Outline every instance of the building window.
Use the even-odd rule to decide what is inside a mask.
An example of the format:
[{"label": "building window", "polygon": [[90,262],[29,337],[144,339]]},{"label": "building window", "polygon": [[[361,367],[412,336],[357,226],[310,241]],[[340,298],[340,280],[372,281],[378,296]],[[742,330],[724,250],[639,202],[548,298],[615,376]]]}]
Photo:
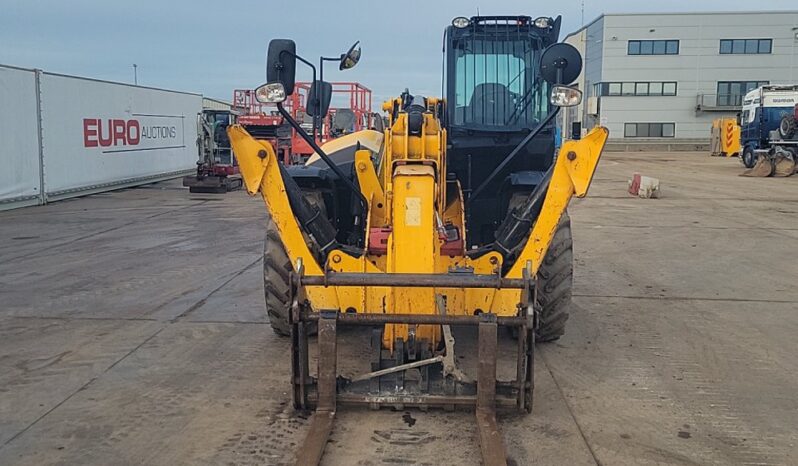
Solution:
[{"label": "building window", "polygon": [[738,107],[742,105],[742,101],[746,93],[761,86],[769,84],[769,81],[719,81],[717,87],[717,106],[722,107]]},{"label": "building window", "polygon": [[679,40],[630,40],[628,43],[628,55],[679,55]]},{"label": "building window", "polygon": [[596,95],[603,96],[675,96],[677,92],[677,82],[606,82],[596,84]]},{"label": "building window", "polygon": [[626,82],[622,83],[622,95],[627,96],[631,95],[635,95],[635,83],[631,82]]},{"label": "building window", "polygon": [[772,39],[720,39],[720,54],[768,54],[772,53]]},{"label": "building window", "polygon": [[675,123],[626,123],[624,127],[624,138],[671,138],[675,137]]}]

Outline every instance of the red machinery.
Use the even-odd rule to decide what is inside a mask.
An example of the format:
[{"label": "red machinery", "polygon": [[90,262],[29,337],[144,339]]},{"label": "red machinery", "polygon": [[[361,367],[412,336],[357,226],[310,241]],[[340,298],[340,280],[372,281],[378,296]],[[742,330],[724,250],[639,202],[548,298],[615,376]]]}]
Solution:
[{"label": "red machinery", "polygon": [[[270,140],[278,156],[285,164],[300,163],[314,152],[310,147],[290,126],[286,124],[274,105],[262,104],[256,100],[254,90],[234,90],[233,107],[239,114],[238,121],[254,138]],[[371,90],[357,82],[332,82],[333,99],[330,111],[321,124],[321,130],[316,136],[317,143],[322,144],[343,135],[369,128],[382,127],[380,116],[371,112],[372,100]],[[306,113],[307,101],[312,82],[296,82],[295,91],[283,105],[288,112],[303,126],[309,134],[313,134],[313,118]]]}]

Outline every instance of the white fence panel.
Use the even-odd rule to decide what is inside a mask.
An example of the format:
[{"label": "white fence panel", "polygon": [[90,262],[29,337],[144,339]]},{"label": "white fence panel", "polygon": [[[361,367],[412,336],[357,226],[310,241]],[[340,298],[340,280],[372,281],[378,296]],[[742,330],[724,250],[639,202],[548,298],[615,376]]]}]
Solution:
[{"label": "white fence panel", "polygon": [[41,76],[43,143],[45,183],[48,199],[55,199],[116,186],[137,183],[174,176],[195,168],[198,159],[196,141],[196,116],[202,109],[202,97],[198,95],[147,88],[47,73]]},{"label": "white fence panel", "polygon": [[0,66],[0,209],[38,203],[41,194],[40,161],[38,138],[38,121],[36,99],[36,71]]}]

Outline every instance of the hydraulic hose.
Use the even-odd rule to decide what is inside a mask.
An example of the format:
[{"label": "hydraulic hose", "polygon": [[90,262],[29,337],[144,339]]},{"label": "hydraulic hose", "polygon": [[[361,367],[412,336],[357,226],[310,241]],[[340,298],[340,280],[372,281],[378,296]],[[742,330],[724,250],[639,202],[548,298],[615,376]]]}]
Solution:
[{"label": "hydraulic hose", "polygon": [[283,164],[278,163],[281,175],[286,189],[286,193],[292,210],[294,214],[305,231],[319,247],[322,259],[326,259],[327,253],[333,249],[341,247],[336,238],[337,232],[335,228],[321,212],[319,209],[313,207],[304,196],[301,189],[292,177],[288,175]]},{"label": "hydraulic hose", "polygon": [[540,183],[533,191],[526,200],[524,204],[509,211],[507,216],[502,223],[497,231],[496,240],[494,243],[494,249],[501,253],[505,259],[511,258],[518,247],[522,245],[530,233],[532,225],[542,209],[542,205],[550,183],[554,166],[553,164],[546,173]]},{"label": "hydraulic hose", "polygon": [[[336,239],[337,231],[333,224],[323,215],[319,209],[313,207],[304,196],[301,189],[294,179],[288,174],[283,164],[279,164],[280,172],[286,188],[286,193],[293,211],[304,230],[318,246],[322,261],[326,260],[327,254],[334,249],[342,249],[353,255],[359,256],[363,252],[360,248],[340,244]],[[367,203],[364,196],[338,166],[334,164],[324,151],[315,143],[283,107],[279,102],[277,107],[283,117],[297,132],[320,156],[341,180],[345,182],[355,194],[363,209],[361,212],[367,212]],[[356,221],[356,226],[360,224]]]},{"label": "hydraulic hose", "polygon": [[467,252],[470,258],[477,258],[494,251],[499,252],[505,260],[505,264],[511,264],[515,254],[528,238],[532,227],[540,212],[550,183],[554,165],[546,172],[540,183],[527,198],[524,204],[509,211],[502,223],[497,230],[495,241],[476,250]]}]

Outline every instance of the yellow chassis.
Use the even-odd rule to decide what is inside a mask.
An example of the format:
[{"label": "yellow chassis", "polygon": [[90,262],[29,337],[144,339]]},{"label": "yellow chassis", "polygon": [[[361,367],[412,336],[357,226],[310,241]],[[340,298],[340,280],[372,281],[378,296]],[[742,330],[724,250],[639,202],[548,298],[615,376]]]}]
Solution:
[{"label": "yellow chassis", "polygon": [[[501,274],[503,257],[495,251],[475,259],[460,255],[441,255],[440,221],[455,224],[461,233],[465,231],[462,193],[458,191],[456,199],[446,199],[446,188],[441,185],[446,178],[446,134],[431,112],[427,112],[421,135],[409,135],[406,114],[401,113],[386,131],[382,158],[376,167],[368,150],[356,151],[355,166],[361,191],[369,202],[366,232],[373,226],[389,226],[391,230],[386,255],[366,254],[356,257],[341,250],[332,250],[323,264],[317,262],[291,209],[274,150],[268,142],[254,139],[240,125],[231,126],[227,131],[248,193],[254,195],[260,192],[295,270],[300,263],[305,276],[319,276],[339,272],[374,274],[396,273],[445,274],[454,269],[471,270],[477,275],[496,276]],[[477,311],[489,312],[499,316],[516,316],[521,292],[516,289],[482,288],[412,288],[399,286],[306,286],[298,292],[315,310],[335,310],[362,313],[437,314],[436,295],[444,296],[447,315],[472,315]],[[542,209],[516,262],[502,277],[509,279],[521,279],[525,268],[534,276],[544,258],[562,215],[572,196],[582,197],[586,195],[608,134],[606,128],[598,127],[581,140],[565,142],[559,153]],[[433,344],[441,340],[440,327],[427,325],[411,329],[405,324],[390,324],[385,326],[384,347],[392,348],[396,338],[406,339],[409,331]]]}]

